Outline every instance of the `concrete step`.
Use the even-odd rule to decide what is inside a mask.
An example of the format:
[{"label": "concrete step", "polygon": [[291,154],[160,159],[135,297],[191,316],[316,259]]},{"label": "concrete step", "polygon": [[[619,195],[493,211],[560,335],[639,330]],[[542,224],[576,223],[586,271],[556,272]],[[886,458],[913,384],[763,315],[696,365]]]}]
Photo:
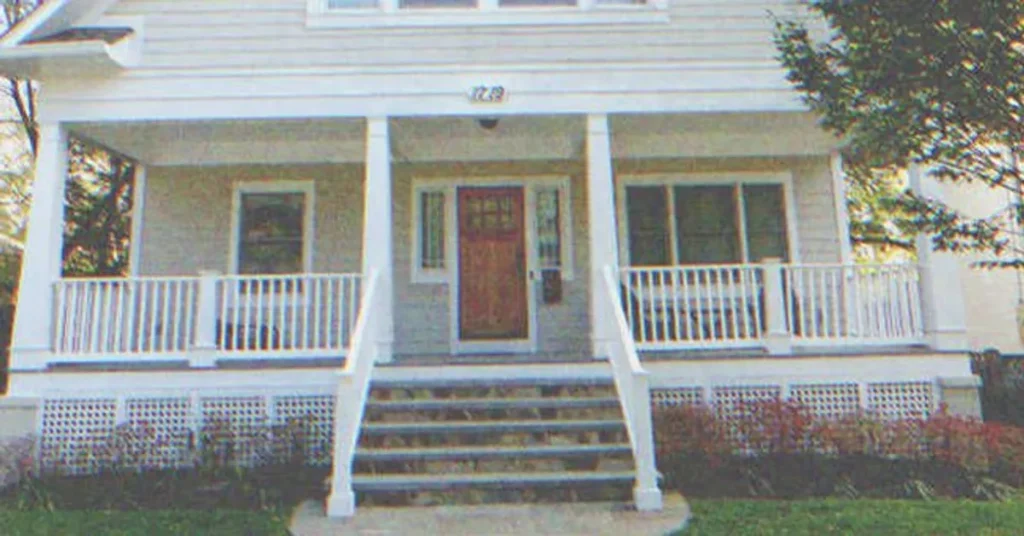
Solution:
[{"label": "concrete step", "polygon": [[580,398],[558,397],[543,397],[539,398],[459,398],[437,399],[372,400],[366,405],[367,410],[392,411],[449,410],[491,410],[544,408],[557,409],[568,409],[602,407],[618,407],[619,403],[618,399],[613,397],[584,397]]},{"label": "concrete step", "polygon": [[359,449],[356,453],[356,461],[417,461],[440,460],[522,458],[603,456],[631,455],[631,446],[622,442],[612,444],[548,445],[543,445],[524,447],[480,446],[458,447],[392,448],[368,449]]},{"label": "concrete step", "polygon": [[505,420],[487,421],[408,422],[363,422],[362,433],[366,435],[397,434],[436,434],[440,433],[461,434],[497,433],[573,432],[620,430],[625,429],[625,423],[620,419],[614,420],[544,420],[522,421]]},{"label": "concrete step", "polygon": [[579,472],[566,471],[546,473],[469,473],[421,474],[353,475],[353,489],[358,492],[388,492],[403,491],[448,490],[460,488],[514,488],[537,487],[568,487],[582,485],[594,485],[628,483],[634,480],[636,472],[630,471],[596,472],[592,471]]}]

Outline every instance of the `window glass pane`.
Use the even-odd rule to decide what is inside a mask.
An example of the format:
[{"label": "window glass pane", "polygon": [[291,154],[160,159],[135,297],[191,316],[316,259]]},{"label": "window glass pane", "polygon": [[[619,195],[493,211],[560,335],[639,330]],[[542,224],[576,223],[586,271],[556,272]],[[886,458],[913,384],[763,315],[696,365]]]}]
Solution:
[{"label": "window glass pane", "polygon": [[575,6],[577,2],[574,0],[499,0],[499,5],[502,7],[534,7],[557,6]]},{"label": "window glass pane", "polygon": [[422,192],[420,199],[420,222],[421,236],[420,250],[421,254],[420,267],[426,269],[443,269],[445,265],[445,192]]},{"label": "window glass pane", "polygon": [[305,198],[303,193],[246,193],[241,195],[241,211],[239,257],[238,261],[239,273],[258,274],[295,273],[303,271],[303,243]]},{"label": "window glass pane", "polygon": [[630,264],[637,266],[654,266],[671,264],[669,245],[669,230],[667,224],[667,209],[665,188],[658,186],[626,187],[626,205],[628,224]]},{"label": "window glass pane", "polygon": [[540,268],[562,268],[561,221],[560,190],[556,188],[543,188],[536,191],[536,222],[538,246],[538,256]]},{"label": "window glass pane", "polygon": [[675,191],[675,203],[679,260],[680,264],[732,263],[741,262],[741,251],[738,239],[735,191],[733,186],[676,186]]},{"label": "window glass pane", "polygon": [[328,0],[327,5],[329,9],[363,8],[374,8],[378,7],[378,0]]},{"label": "window glass pane", "polygon": [[771,185],[743,185],[742,190],[744,202],[749,256],[749,260],[756,263],[767,257],[775,257],[788,261],[788,240],[784,207],[784,196],[781,184]]},{"label": "window glass pane", "polygon": [[477,5],[476,0],[400,0],[400,7],[404,9],[407,8],[411,9],[424,8],[471,8]]}]

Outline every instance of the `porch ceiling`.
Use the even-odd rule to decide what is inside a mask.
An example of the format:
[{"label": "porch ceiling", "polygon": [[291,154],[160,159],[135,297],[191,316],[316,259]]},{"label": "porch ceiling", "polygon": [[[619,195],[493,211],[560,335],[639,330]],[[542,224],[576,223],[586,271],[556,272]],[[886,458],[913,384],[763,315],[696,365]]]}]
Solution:
[{"label": "porch ceiling", "polygon": [[[365,124],[362,119],[257,120],[181,122],[79,123],[70,125],[71,131],[151,165],[283,164],[288,163],[362,163],[365,149]],[[617,116],[612,118],[613,153],[616,158],[709,157],[815,155],[825,154],[839,143],[821,131],[810,114],[774,113],[770,114],[710,114]],[[472,117],[396,118],[391,121],[392,148],[395,162],[546,160],[582,159],[585,145],[585,116],[504,116],[493,126]]]}]

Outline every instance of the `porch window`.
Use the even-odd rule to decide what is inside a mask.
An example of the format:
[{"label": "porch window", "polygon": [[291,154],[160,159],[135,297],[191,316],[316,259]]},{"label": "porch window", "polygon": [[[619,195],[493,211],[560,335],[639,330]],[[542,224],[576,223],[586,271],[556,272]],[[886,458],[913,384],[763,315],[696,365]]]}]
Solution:
[{"label": "porch window", "polygon": [[438,283],[447,281],[448,219],[447,214],[450,194],[447,188],[442,187],[438,188],[415,187],[413,198],[413,254],[412,281],[419,283]]},{"label": "porch window", "polygon": [[234,253],[232,257],[232,272],[242,274],[292,274],[310,271],[310,236],[312,193],[311,184],[271,183],[238,185],[235,198],[236,214],[234,226]]},{"label": "porch window", "polygon": [[784,186],[779,183],[750,183],[736,182],[723,184],[685,184],[627,185],[625,189],[625,205],[629,263],[636,266],[756,263],[770,256],[789,260],[789,235]]}]

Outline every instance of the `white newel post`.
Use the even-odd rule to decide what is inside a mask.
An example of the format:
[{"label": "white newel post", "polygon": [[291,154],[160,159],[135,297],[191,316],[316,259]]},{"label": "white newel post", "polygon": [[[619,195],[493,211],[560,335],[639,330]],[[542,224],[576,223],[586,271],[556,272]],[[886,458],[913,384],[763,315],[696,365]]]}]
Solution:
[{"label": "white newel post", "polygon": [[376,342],[378,362],[388,362],[392,360],[394,333],[393,302],[393,243],[391,151],[388,119],[384,116],[367,119],[366,172],[364,191],[364,210],[362,275],[365,280],[373,270],[378,274],[377,291],[382,297],[376,312],[378,319],[375,323],[377,330],[373,338]]},{"label": "white newel post", "polygon": [[216,337],[217,310],[218,306],[217,299],[217,284],[220,272],[213,270],[203,270],[198,273],[199,279],[197,294],[197,314],[195,322],[195,340],[189,356],[190,365],[194,367],[214,367],[217,348]]},{"label": "white newel post", "polygon": [[[933,350],[954,351],[966,351],[968,347],[964,298],[961,284],[960,263],[953,253],[933,251],[931,237],[920,234],[916,240],[916,249],[920,273],[920,283],[921,305],[926,342]],[[908,181],[911,189],[920,197],[941,200],[943,196],[940,185],[919,166],[913,165],[908,171]]]},{"label": "white newel post", "polygon": [[67,131],[60,123],[52,122],[39,124],[39,140],[35,166],[35,175],[27,238],[23,255],[19,287],[19,296],[12,341],[11,370],[29,370],[45,368],[47,359],[52,349],[54,326],[54,289],[62,274],[62,262],[65,184],[69,165]]},{"label": "white newel post", "polygon": [[792,352],[792,340],[790,331],[787,326],[786,299],[785,295],[787,291],[784,279],[783,266],[780,258],[766,258],[761,262],[764,276],[764,319],[766,328],[764,338],[766,348],[770,354],[787,354]]},{"label": "white newel post", "polygon": [[611,332],[611,312],[601,310],[602,300],[596,299],[597,293],[604,291],[604,268],[611,265],[618,278],[618,252],[614,194],[614,185],[610,133],[608,118],[606,114],[592,114],[587,117],[587,180],[588,214],[590,241],[590,301],[592,349],[595,358],[606,358],[606,343]]}]

